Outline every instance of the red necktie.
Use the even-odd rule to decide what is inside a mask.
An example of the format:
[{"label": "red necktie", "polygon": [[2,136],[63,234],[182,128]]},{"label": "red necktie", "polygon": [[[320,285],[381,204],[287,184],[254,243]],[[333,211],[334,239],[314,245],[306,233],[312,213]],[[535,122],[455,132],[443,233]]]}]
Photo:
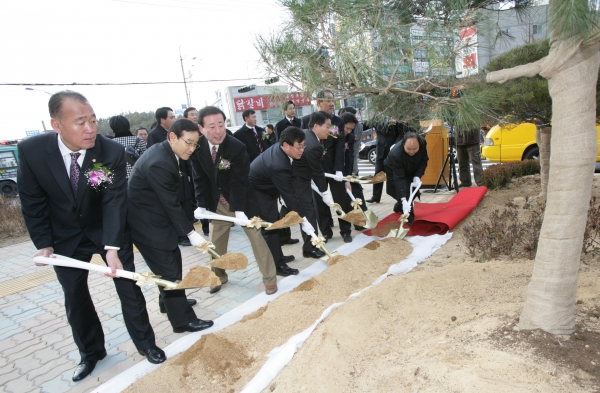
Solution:
[{"label": "red necktie", "polygon": [[252,128],[252,130],[254,134],[256,141],[261,153],[264,151],[264,150],[260,142],[260,140],[258,135],[254,128]]},{"label": "red necktie", "polygon": [[[211,155],[213,164],[215,163],[217,154],[217,148],[218,147],[214,146],[212,148],[212,153]],[[228,207],[229,207],[229,204],[222,194],[220,194],[219,199],[221,203]]]}]

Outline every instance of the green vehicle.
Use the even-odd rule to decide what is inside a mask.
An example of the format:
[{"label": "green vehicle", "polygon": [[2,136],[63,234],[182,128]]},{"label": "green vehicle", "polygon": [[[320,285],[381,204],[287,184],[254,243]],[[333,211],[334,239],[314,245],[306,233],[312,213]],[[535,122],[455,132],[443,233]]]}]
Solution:
[{"label": "green vehicle", "polygon": [[17,187],[17,172],[18,154],[16,142],[1,141],[0,144],[0,194],[11,197],[16,196],[18,192]]}]

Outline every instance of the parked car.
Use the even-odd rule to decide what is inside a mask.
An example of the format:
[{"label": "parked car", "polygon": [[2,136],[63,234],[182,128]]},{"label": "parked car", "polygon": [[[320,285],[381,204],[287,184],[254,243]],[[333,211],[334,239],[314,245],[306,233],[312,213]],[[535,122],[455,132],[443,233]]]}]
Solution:
[{"label": "parked car", "polygon": [[18,153],[16,145],[4,144],[0,144],[0,194],[11,197],[17,195],[17,173]]},{"label": "parked car", "polygon": [[[491,128],[487,133],[482,151],[482,155],[488,160],[494,162],[504,162],[519,161],[527,159],[539,159],[539,148],[535,140],[536,126],[531,123],[523,123],[512,127],[497,125]],[[596,167],[599,168],[600,158],[600,125],[596,125],[599,148]]]},{"label": "parked car", "polygon": [[375,165],[376,157],[376,139],[372,139],[365,143],[366,142],[361,142],[360,147],[359,153],[358,155],[359,159],[367,159],[374,165]]}]

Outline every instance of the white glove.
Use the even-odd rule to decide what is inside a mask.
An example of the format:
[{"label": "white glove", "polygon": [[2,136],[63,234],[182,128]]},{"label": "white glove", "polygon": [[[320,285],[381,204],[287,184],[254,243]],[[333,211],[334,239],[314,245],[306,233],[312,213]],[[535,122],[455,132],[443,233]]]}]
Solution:
[{"label": "white glove", "polygon": [[198,232],[194,231],[192,233],[188,235],[188,239],[189,239],[191,244],[195,247],[200,245],[204,243],[206,241]]},{"label": "white glove", "polygon": [[410,213],[411,208],[409,203],[407,202],[406,198],[402,198],[401,201],[402,202],[403,214],[407,214]]},{"label": "white glove", "polygon": [[247,224],[249,220],[243,211],[235,211],[235,216],[238,221],[237,223],[242,226]]},{"label": "white glove", "polygon": [[334,203],[333,199],[329,190],[326,190],[326,191],[322,193],[322,198],[324,203],[329,206],[330,205]]},{"label": "white glove", "polygon": [[423,184],[422,183],[419,177],[414,177],[413,180],[412,184],[417,188],[421,188],[419,187]]},{"label": "white glove", "polygon": [[207,212],[205,208],[199,207],[194,211],[195,218],[200,218],[195,215],[199,214],[206,214]]},{"label": "white glove", "polygon": [[340,182],[343,181],[343,177],[344,177],[342,172],[340,171],[336,171],[334,179],[335,180]]},{"label": "white glove", "polygon": [[301,225],[302,230],[307,234],[309,235],[314,234],[314,228],[306,218],[306,217],[303,218],[304,222]]}]

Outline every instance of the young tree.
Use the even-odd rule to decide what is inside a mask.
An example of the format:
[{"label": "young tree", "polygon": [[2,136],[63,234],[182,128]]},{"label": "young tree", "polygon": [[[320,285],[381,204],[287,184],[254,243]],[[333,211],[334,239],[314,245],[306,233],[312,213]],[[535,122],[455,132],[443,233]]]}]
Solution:
[{"label": "young tree", "polygon": [[554,334],[571,334],[575,329],[575,298],[582,245],[597,153],[596,114],[596,86],[600,64],[600,31],[598,27],[598,2],[591,0],[550,0],[551,45],[549,55],[533,63],[487,74],[487,82],[500,82],[523,76],[532,77],[539,74],[548,80],[549,89],[553,104],[550,168],[546,209],[540,235],[533,273],[519,324],[521,328],[529,329],[540,328]]}]

